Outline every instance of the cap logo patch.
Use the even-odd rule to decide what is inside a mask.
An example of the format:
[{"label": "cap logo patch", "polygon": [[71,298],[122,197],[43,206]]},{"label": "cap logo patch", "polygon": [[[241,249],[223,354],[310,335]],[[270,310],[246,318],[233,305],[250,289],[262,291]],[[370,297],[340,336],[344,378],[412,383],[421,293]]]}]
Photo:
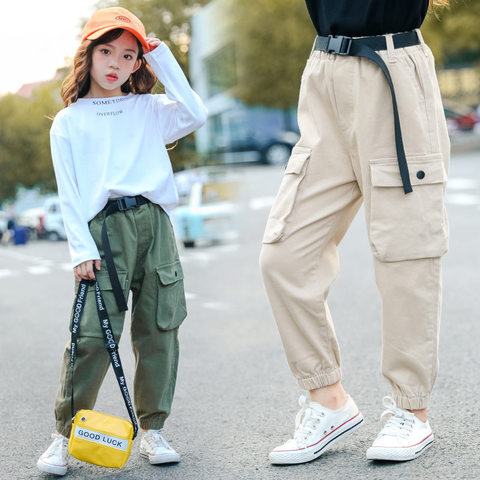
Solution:
[{"label": "cap logo patch", "polygon": [[127,17],[119,15],[120,16],[116,16],[115,19],[126,23],[131,23],[131,20]]}]

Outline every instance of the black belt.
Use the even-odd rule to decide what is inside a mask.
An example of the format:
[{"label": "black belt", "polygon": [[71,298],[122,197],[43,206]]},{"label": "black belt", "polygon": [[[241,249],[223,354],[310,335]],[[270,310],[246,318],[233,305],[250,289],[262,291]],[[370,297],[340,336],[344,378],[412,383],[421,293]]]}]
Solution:
[{"label": "black belt", "polygon": [[[329,53],[339,55],[346,55],[366,58],[377,64],[381,69],[385,76],[390,88],[392,99],[394,118],[394,126],[397,158],[403,187],[405,194],[412,192],[412,187],[410,181],[408,166],[405,154],[395,93],[393,83],[387,66],[381,57],[375,52],[378,50],[387,50],[386,36],[378,36],[355,38],[344,36],[330,36],[326,37],[317,37],[315,43],[315,49]],[[402,48],[419,44],[420,42],[416,30],[392,35],[394,48]]]},{"label": "black belt", "polygon": [[114,262],[106,226],[106,218],[112,214],[121,211],[125,211],[151,202],[148,199],[140,195],[132,197],[127,196],[115,199],[109,200],[104,208],[104,219],[102,227],[102,243],[108,272],[117,306],[120,311],[125,311],[128,309],[127,304],[118,276]]}]

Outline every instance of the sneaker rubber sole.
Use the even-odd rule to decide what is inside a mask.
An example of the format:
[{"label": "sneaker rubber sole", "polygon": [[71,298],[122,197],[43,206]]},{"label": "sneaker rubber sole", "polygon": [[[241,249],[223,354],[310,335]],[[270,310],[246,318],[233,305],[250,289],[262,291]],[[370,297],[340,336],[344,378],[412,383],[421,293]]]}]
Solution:
[{"label": "sneaker rubber sole", "polygon": [[172,463],[176,463],[180,462],[180,455],[177,453],[168,453],[157,455],[149,455],[144,449],[140,449],[140,457],[147,458],[152,465],[157,464]]},{"label": "sneaker rubber sole", "polygon": [[57,465],[51,464],[44,462],[41,458],[37,461],[37,465],[38,469],[42,471],[42,472],[54,474],[59,476],[63,476],[66,474],[67,470],[67,466],[65,465]]},{"label": "sneaker rubber sole", "polygon": [[372,446],[367,450],[366,455],[368,460],[396,461],[405,461],[412,460],[418,457],[429,448],[433,445],[434,437],[433,432],[416,445],[395,448],[391,447]]},{"label": "sneaker rubber sole", "polygon": [[359,428],[364,420],[362,415],[359,411],[358,414],[345,422],[339,427],[326,435],[320,440],[314,444],[304,448],[296,450],[282,451],[274,451],[270,452],[269,457],[270,463],[276,465],[295,464],[306,463],[316,459],[338,442]]}]

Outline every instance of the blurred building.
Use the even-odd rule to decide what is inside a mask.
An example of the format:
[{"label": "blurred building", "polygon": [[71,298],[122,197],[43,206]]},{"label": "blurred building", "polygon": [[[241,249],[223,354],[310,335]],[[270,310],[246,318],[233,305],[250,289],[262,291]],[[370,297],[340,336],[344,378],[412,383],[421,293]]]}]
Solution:
[{"label": "blurred building", "polygon": [[[24,84],[17,90],[16,95],[25,98],[32,98],[34,90],[60,80],[65,76],[65,67],[57,69],[57,70],[53,78],[46,80],[29,83]],[[60,100],[60,95],[58,95],[58,99]]]},{"label": "blurred building", "polygon": [[439,84],[443,99],[455,101],[464,105],[480,105],[480,69],[474,65],[468,66],[445,68],[438,71],[438,76]]},{"label": "blurred building", "polygon": [[211,160],[221,163],[264,159],[270,163],[284,163],[289,156],[291,147],[297,140],[296,108],[286,112],[282,110],[260,106],[247,106],[234,96],[234,88],[237,83],[237,60],[238,47],[234,42],[231,25],[236,20],[231,0],[213,0],[195,14],[192,19],[191,40],[189,53],[190,71],[190,78],[193,87],[204,101],[209,111],[209,117],[205,126],[196,132],[196,148],[198,153],[209,156]]}]

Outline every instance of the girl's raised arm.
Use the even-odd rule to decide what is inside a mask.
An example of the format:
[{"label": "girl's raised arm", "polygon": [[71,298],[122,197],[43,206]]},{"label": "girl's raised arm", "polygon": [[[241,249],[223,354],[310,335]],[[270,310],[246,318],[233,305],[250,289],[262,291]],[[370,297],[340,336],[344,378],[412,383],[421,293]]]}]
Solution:
[{"label": "girl's raised arm", "polygon": [[145,58],[165,88],[166,94],[156,96],[158,104],[163,136],[165,144],[172,143],[201,127],[207,119],[207,110],[199,96],[191,88],[181,68],[165,43],[161,42],[155,49],[145,55]]}]

